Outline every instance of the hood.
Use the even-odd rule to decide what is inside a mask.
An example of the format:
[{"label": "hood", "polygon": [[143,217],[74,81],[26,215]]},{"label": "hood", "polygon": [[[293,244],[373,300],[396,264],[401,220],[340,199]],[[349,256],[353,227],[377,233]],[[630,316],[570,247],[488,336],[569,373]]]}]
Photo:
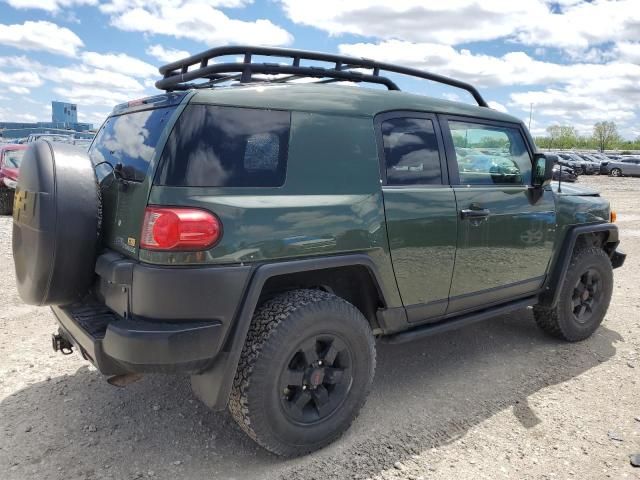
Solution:
[{"label": "hood", "polygon": [[598,196],[601,194],[596,190],[588,187],[562,182],[561,188],[561,192],[558,192],[558,187],[559,183],[556,181],[552,181],[551,186],[552,190],[555,194],[565,196]]}]

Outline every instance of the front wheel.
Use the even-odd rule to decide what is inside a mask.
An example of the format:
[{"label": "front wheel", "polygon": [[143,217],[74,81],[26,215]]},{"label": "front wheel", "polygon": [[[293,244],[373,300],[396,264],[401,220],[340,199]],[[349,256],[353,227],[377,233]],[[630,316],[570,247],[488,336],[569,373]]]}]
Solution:
[{"label": "front wheel", "polygon": [[622,175],[621,169],[617,168],[613,168],[610,173],[611,176],[616,177],[621,177]]},{"label": "front wheel", "polygon": [[306,289],[290,291],[279,295],[263,304],[254,316],[239,363],[230,398],[229,407],[232,416],[244,431],[264,448],[278,455],[289,456],[301,455],[323,447],[337,438],[346,430],[358,414],[365,401],[372,384],[375,367],[375,346],[370,326],[359,310],[341,298],[323,291]]},{"label": "front wheel", "polygon": [[572,342],[583,340],[592,335],[599,326],[603,320],[611,300],[613,281],[613,274],[611,262],[607,254],[600,247],[587,247],[579,250],[574,253],[561,288],[557,305],[553,308],[534,306],[534,317],[539,327],[547,333],[557,338]]}]

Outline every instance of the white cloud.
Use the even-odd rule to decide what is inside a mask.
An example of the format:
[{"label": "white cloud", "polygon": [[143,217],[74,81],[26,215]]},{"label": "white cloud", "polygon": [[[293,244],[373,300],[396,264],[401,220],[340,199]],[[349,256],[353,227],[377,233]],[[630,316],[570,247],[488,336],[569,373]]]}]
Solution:
[{"label": "white cloud", "polygon": [[125,92],[111,90],[106,88],[74,86],[69,87],[66,86],[53,88],[53,92],[60,98],[83,106],[112,106],[132,99],[132,95]]},{"label": "white cloud", "polygon": [[8,25],[0,24],[0,44],[23,50],[38,50],[66,56],[74,56],[79,48],[83,46],[83,42],[75,33],[68,29],[47,21],[25,21],[24,24],[18,24]]},{"label": "white cloud", "polygon": [[446,2],[426,2],[422,0],[399,0],[392,2],[385,0],[325,0],[321,2],[310,2],[306,0],[281,0],[287,15],[295,22],[325,30],[333,35],[348,33],[385,39],[396,38],[418,42],[433,42],[453,44],[482,40],[489,40],[510,35],[522,22],[523,18],[535,11],[538,16],[547,10],[542,3],[536,0],[523,0],[515,2],[506,2],[499,0],[450,0]]},{"label": "white cloud", "polygon": [[[430,42],[451,45],[504,38],[530,45],[577,49],[586,49],[590,46],[613,41],[637,39],[640,26],[640,10],[637,0],[607,0],[581,1],[523,0],[507,2],[502,0],[450,0],[446,2],[426,2],[422,0],[397,0],[393,2],[386,0],[325,0],[321,2],[310,2],[306,0],[280,0],[289,18],[297,23],[322,29],[333,35],[353,34],[385,40],[398,39],[415,42]],[[560,10],[553,6],[561,2]]]},{"label": "white cloud", "polygon": [[51,12],[56,12],[63,8],[84,5],[93,5],[97,4],[97,0],[4,0],[12,7],[19,9],[39,9]]},{"label": "white cloud", "polygon": [[158,76],[159,74],[157,68],[150,64],[141,60],[122,53],[109,53],[105,54],[94,52],[83,52],[82,59],[85,65],[91,66],[96,68],[109,70],[117,72],[122,72],[131,76],[144,78]]},{"label": "white cloud", "polygon": [[113,70],[109,70],[98,68],[86,63],[74,64],[61,67],[42,64],[23,56],[19,57],[0,57],[0,67],[3,71],[0,82],[25,87],[42,85],[46,81],[53,87],[53,91],[60,99],[74,102],[80,105],[100,106],[110,108],[117,104],[130,99],[149,94],[153,91],[132,76],[121,73],[112,65]]},{"label": "white cloud", "polygon": [[[121,13],[128,10],[136,8],[147,8],[156,10],[164,6],[174,8],[179,8],[186,2],[183,0],[112,0],[101,4],[100,9],[106,13]],[[234,8],[243,7],[253,3],[253,0],[205,0],[205,4],[212,7],[219,7]]]},{"label": "white cloud", "polygon": [[592,82],[597,79],[613,78],[619,80],[640,79],[640,66],[629,63],[613,62],[606,64],[561,64],[536,60],[524,52],[510,52],[500,57],[483,54],[474,54],[466,49],[459,50],[450,46],[426,43],[414,43],[395,40],[390,40],[377,44],[369,43],[347,44],[339,44],[339,51],[344,54],[360,57],[373,58],[377,60],[409,66],[459,78],[483,87],[522,85],[538,85],[552,83],[567,83]]},{"label": "white cloud", "polygon": [[496,101],[489,101],[487,102],[489,106],[489,107],[493,109],[503,113],[507,113],[507,108],[502,104]]},{"label": "white cloud", "polygon": [[[502,87],[525,86],[532,87],[528,91],[510,93],[508,107],[516,113],[527,117],[530,104],[534,103],[534,112],[540,119],[552,123],[574,123],[582,128],[602,120],[613,120],[623,127],[631,125],[637,117],[640,103],[640,65],[626,61],[616,60],[605,63],[584,63],[564,64],[536,60],[524,52],[511,52],[499,57],[483,54],[474,54],[465,49],[458,50],[450,46],[389,40],[378,44],[366,43],[339,45],[340,53],[425,69],[464,80],[481,87]],[[623,45],[621,56],[631,57],[635,52],[636,44]],[[444,94],[445,98],[456,100],[462,97],[456,94]],[[499,110],[507,110],[504,106],[490,101],[491,106]]]},{"label": "white cloud", "polygon": [[619,60],[626,61],[637,64],[640,64],[640,42],[620,42],[615,45],[614,50],[615,54]]},{"label": "white cloud", "polygon": [[251,21],[232,19],[214,6],[238,7],[249,3],[242,0],[226,0],[207,2],[196,0],[171,0],[167,1],[153,0],[146,1],[136,0],[117,0],[100,7],[102,11],[111,15],[111,24],[125,31],[133,31],[173,36],[177,38],[188,38],[208,45],[230,43],[273,45],[283,45],[291,43],[293,38],[287,31],[266,19]]},{"label": "white cloud", "polygon": [[30,91],[28,88],[20,86],[9,86],[8,89],[12,92],[21,95],[26,95],[30,93]]},{"label": "white cloud", "polygon": [[149,46],[146,50],[147,54],[154,57],[163,62],[169,63],[190,56],[190,53],[184,50],[173,49],[171,48],[166,48],[158,44]]}]

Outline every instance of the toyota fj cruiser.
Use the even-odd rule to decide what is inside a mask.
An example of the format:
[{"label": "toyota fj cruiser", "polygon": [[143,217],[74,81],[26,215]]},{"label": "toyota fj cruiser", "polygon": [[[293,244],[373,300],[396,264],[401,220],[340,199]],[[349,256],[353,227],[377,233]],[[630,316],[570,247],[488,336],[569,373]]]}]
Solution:
[{"label": "toyota fj cruiser", "polygon": [[[594,191],[550,183],[554,158],[540,154],[521,120],[491,109],[472,85],[428,72],[370,60],[295,50],[254,47],[226,47],[214,49],[159,68],[163,77],[156,85],[167,93],[117,106],[101,127],[88,153],[69,145],[38,141],[24,155],[15,200],[13,246],[18,288],[25,303],[51,306],[60,326],[53,338],[54,349],[69,353],[73,348],[119,385],[144,372],[190,373],[194,393],[212,409],[228,408],[239,425],[263,447],[279,455],[297,455],[317,449],[337,438],[360,412],[372,384],[376,360],[374,339],[397,344],[531,306],[537,324],[547,333],[570,342],[588,338],[601,324],[612,296],[612,269],[624,264],[609,203]],[[392,78],[396,73],[464,89],[477,101],[475,106],[400,92]],[[329,84],[340,82],[370,83],[388,90]]]}]

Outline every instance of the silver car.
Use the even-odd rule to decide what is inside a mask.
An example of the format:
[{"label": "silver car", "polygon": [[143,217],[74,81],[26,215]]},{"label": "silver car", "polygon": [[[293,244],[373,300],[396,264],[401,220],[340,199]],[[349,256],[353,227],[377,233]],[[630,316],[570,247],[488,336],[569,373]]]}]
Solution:
[{"label": "silver car", "polygon": [[624,176],[640,176],[640,157],[632,157],[630,158],[626,158],[616,161],[612,161],[603,165],[603,167],[609,175],[617,177]]}]

